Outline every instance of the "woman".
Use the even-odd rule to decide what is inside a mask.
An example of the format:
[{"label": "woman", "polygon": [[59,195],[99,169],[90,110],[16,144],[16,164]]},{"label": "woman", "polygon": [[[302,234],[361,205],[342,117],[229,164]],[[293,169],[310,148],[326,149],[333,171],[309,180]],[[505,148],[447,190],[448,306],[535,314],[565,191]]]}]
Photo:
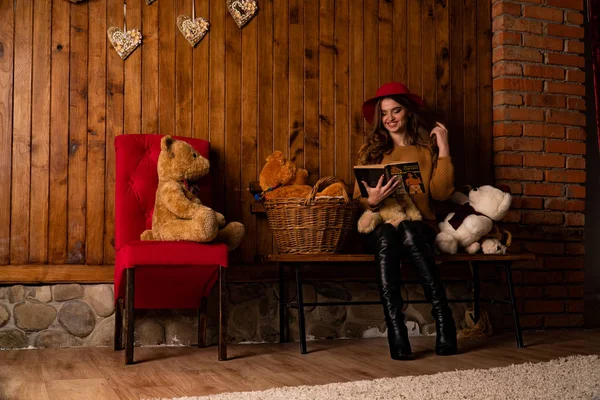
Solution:
[{"label": "woman", "polygon": [[[401,293],[401,258],[406,257],[411,260],[428,301],[432,303],[432,314],[436,322],[436,355],[451,355],[457,353],[456,327],[443,285],[433,257],[433,244],[437,231],[434,214],[429,203],[430,197],[436,200],[446,200],[454,190],[454,169],[450,157],[447,129],[440,123],[433,124],[433,120],[426,118],[423,99],[409,91],[402,83],[393,82],[381,86],[374,97],[363,103],[363,113],[367,121],[374,124],[357,156],[361,165],[387,163],[395,161],[418,161],[425,193],[410,194],[423,217],[422,221],[395,221],[380,225],[366,237],[367,248],[374,252],[377,266],[378,285],[387,326],[391,357],[395,359],[408,359],[412,353],[402,311],[404,302]],[[363,183],[367,187],[368,198],[360,198],[360,191],[357,183],[354,193],[365,209],[375,211],[384,199],[395,193],[401,181],[393,178],[384,185],[382,176],[375,188]]]}]

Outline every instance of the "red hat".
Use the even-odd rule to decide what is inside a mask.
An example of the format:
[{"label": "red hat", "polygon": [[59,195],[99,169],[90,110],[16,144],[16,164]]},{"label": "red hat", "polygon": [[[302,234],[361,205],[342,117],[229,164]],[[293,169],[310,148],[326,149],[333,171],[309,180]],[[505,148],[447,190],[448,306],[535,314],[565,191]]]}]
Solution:
[{"label": "red hat", "polygon": [[420,96],[410,93],[410,92],[406,85],[398,82],[390,82],[381,86],[377,91],[375,97],[372,98],[364,102],[362,108],[365,119],[370,123],[372,123],[374,115],[376,103],[380,98],[387,97],[394,95],[402,95],[410,99],[420,107],[425,106],[424,102]]}]

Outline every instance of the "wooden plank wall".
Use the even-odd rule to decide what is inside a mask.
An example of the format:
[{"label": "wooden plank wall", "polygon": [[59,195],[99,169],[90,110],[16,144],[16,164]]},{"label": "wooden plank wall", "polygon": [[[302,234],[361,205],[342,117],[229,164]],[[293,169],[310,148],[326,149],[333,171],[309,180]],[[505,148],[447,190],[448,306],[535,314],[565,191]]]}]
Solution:
[{"label": "wooden plank wall", "polygon": [[490,0],[258,0],[259,14],[240,30],[230,16],[224,0],[196,1],[196,13],[210,20],[210,33],[193,49],[176,29],[176,15],[191,12],[192,0],[159,0],[148,7],[143,0],[127,1],[127,26],[143,30],[143,45],[123,62],[105,38],[107,26],[123,26],[123,1],[119,0],[91,0],[75,4],[62,0],[0,0],[0,264],[109,265],[114,262],[114,137],[123,134],[160,133],[201,138],[211,140],[215,206],[231,220],[241,220],[249,230],[245,243],[234,255],[235,262],[251,263],[255,255],[273,251],[273,242],[265,218],[249,214],[252,198],[247,189],[256,178],[266,157],[277,148],[310,171],[312,183],[320,176],[336,175],[351,183],[353,165],[365,128],[360,105],[383,83],[392,80],[404,81],[448,122],[459,184],[491,182],[492,162]]}]

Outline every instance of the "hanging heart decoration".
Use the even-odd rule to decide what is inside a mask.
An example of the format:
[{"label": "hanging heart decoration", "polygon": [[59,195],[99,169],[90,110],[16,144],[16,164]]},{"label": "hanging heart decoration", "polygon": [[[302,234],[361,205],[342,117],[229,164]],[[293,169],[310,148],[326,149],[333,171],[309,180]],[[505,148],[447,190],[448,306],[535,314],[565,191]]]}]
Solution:
[{"label": "hanging heart decoration", "polygon": [[157,0],[145,0],[146,4],[149,5],[150,5],[156,1]]},{"label": "hanging heart decoration", "polygon": [[142,38],[141,32],[137,29],[132,29],[128,31],[124,31],[119,28],[115,27],[110,27],[107,31],[109,40],[117,52],[120,57],[124,60],[141,44]]},{"label": "hanging heart decoration", "polygon": [[253,18],[257,11],[258,7],[256,1],[252,0],[227,0],[228,9],[230,13],[239,27],[242,28],[249,20]]},{"label": "hanging heart decoration", "polygon": [[108,28],[107,32],[109,40],[121,58],[124,60],[142,43],[142,35],[139,29],[135,29],[127,30],[126,17],[126,3],[124,0],[124,23],[123,30],[114,26]]},{"label": "hanging heart decoration", "polygon": [[209,22],[205,19],[201,17],[193,19],[187,15],[180,15],[177,19],[177,25],[180,31],[193,48],[205,35],[208,31],[209,27]]}]

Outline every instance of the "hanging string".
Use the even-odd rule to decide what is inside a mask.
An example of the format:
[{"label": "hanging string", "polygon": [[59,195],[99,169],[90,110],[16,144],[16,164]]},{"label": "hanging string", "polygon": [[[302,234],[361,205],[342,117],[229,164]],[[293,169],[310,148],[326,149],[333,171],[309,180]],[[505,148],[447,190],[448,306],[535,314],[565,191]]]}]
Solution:
[{"label": "hanging string", "polygon": [[192,0],[192,20],[195,20],[195,0]]},{"label": "hanging string", "polygon": [[124,32],[127,32],[126,23],[126,0],[124,0]]}]

